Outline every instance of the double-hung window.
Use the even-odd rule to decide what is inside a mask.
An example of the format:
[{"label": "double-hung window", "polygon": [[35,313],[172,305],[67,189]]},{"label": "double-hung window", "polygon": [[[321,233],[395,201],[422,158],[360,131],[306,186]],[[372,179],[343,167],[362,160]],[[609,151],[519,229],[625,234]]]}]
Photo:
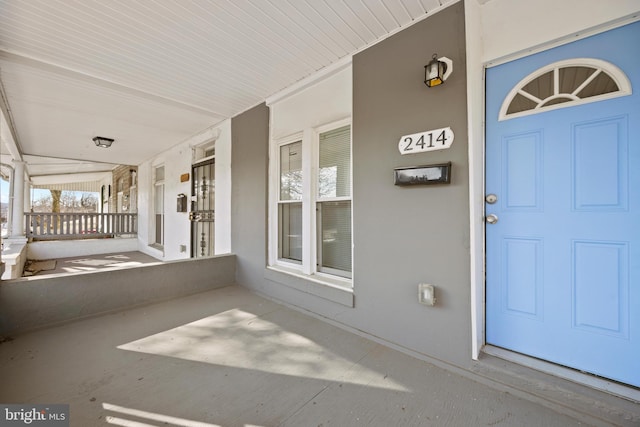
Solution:
[{"label": "double-hung window", "polygon": [[153,244],[159,247],[163,247],[164,243],[164,187],[165,171],[164,166],[165,165],[154,167],[154,240]]},{"label": "double-hung window", "polygon": [[351,126],[346,121],[325,127],[305,130],[298,136],[276,144],[277,172],[278,181],[273,216],[278,218],[273,229],[271,250],[277,255],[271,257],[272,265],[288,267],[307,275],[325,276],[329,281],[331,277],[348,286],[352,277],[351,150]]},{"label": "double-hung window", "polygon": [[280,170],[278,212],[278,258],[302,265],[302,211],[303,189],[302,162],[302,141],[296,141],[279,146]]},{"label": "double-hung window", "polygon": [[352,266],[351,209],[351,149],[350,126],[346,126],[319,134],[318,147],[317,190],[316,204],[317,244],[317,270],[319,271],[346,277],[351,277]]}]

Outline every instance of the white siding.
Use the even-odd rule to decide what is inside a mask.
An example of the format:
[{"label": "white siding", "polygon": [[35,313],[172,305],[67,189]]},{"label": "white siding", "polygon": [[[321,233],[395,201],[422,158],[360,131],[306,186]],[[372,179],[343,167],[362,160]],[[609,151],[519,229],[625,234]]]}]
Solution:
[{"label": "white siding", "polygon": [[[190,230],[189,213],[176,211],[176,196],[181,193],[191,196],[191,181],[180,182],[180,175],[187,173],[191,176],[192,156],[192,147],[216,139],[216,193],[215,254],[230,252],[231,190],[231,129],[230,120],[226,120],[222,124],[208,129],[192,137],[169,150],[139,165],[138,204],[139,214],[139,250],[164,261],[190,258]],[[155,165],[165,165],[165,225],[164,254],[157,250],[148,246],[153,240],[153,231],[149,226],[152,220],[152,170]],[[184,252],[180,251],[181,244],[188,249]]]}]

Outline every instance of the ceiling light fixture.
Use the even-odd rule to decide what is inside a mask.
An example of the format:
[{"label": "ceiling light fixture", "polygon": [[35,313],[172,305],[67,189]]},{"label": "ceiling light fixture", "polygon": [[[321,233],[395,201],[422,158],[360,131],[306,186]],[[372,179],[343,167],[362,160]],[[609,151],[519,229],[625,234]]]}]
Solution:
[{"label": "ceiling light fixture", "polygon": [[111,146],[114,141],[114,139],[103,137],[97,136],[92,139],[94,142],[96,146],[103,148],[108,148]]}]

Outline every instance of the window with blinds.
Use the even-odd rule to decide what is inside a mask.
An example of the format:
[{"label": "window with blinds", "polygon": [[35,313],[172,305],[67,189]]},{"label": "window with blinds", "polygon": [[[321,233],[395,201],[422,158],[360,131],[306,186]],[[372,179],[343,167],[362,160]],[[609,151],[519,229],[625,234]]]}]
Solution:
[{"label": "window with blinds", "polygon": [[302,197],[303,193],[302,166],[302,140],[292,143],[280,146],[279,161],[280,168],[279,175],[278,225],[278,258],[300,263],[302,262]]},{"label": "window with blinds", "polygon": [[338,129],[323,133],[319,135],[318,161],[316,221],[317,227],[317,267],[319,271],[351,278],[352,263],[351,254],[351,159],[350,126],[345,126]]},{"label": "window with blinds", "polygon": [[291,136],[279,141],[273,141],[271,156],[275,161],[270,167],[270,205],[269,266],[283,267],[285,271],[315,277],[316,283],[325,282],[345,287],[352,286],[352,183],[351,126],[348,119],[318,128],[306,128]]}]

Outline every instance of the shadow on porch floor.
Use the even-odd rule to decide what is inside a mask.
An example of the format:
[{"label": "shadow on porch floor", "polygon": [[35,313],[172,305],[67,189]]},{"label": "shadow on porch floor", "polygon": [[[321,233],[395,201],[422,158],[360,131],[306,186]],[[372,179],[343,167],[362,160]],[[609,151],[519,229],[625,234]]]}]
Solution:
[{"label": "shadow on porch floor", "polygon": [[179,299],[93,318],[18,336],[0,345],[0,403],[69,403],[71,426],[119,425],[124,426],[196,426],[200,427],[299,426],[536,426],[560,427],[586,425],[577,420],[538,404],[490,387],[416,359],[260,297],[239,286],[232,286]]}]

